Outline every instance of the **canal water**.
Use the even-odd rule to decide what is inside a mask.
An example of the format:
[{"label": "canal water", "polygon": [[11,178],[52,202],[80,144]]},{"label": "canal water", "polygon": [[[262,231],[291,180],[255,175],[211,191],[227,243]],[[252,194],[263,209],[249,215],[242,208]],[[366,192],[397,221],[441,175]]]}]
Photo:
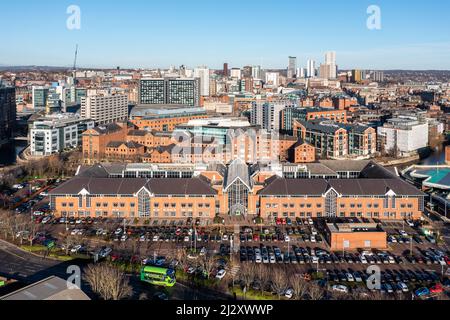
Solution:
[{"label": "canal water", "polygon": [[14,141],[10,143],[1,147],[0,150],[0,166],[2,167],[6,166],[13,165],[16,163],[16,158],[19,153],[27,147],[27,142],[25,141]]}]

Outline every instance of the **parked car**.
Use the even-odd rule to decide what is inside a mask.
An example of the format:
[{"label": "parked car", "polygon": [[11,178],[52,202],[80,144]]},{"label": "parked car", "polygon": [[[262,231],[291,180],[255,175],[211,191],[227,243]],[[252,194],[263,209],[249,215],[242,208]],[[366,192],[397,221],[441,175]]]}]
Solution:
[{"label": "parked car", "polygon": [[226,274],[226,270],[222,269],[218,271],[216,275],[216,279],[219,279],[220,280],[224,278]]},{"label": "parked car", "polygon": [[344,285],[333,285],[332,288],[332,290],[338,292],[347,294],[348,292],[348,288]]}]

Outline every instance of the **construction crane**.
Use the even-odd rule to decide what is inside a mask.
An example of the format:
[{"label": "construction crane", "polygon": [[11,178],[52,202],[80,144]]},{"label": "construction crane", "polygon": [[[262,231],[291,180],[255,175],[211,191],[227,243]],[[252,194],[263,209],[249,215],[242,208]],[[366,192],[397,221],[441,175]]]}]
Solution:
[{"label": "construction crane", "polygon": [[74,61],[73,68],[73,73],[74,85],[76,85],[76,71],[77,65],[76,67],[77,63],[78,49],[78,43],[76,46]]}]

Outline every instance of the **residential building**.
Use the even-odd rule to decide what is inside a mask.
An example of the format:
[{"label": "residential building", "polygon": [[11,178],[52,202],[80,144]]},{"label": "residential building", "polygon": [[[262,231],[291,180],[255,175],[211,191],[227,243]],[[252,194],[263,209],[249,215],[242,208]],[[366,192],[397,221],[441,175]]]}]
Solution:
[{"label": "residential building", "polygon": [[128,117],[128,96],[121,94],[114,95],[96,95],[84,97],[81,98],[81,116],[84,118],[88,118],[93,119],[96,123],[101,125],[116,122],[122,121],[126,121]]},{"label": "residential building", "polygon": [[330,121],[323,120],[305,121],[294,120],[293,130],[295,136],[299,137],[316,148],[316,155],[322,159],[339,159],[353,157],[370,157],[376,153],[376,132],[373,128],[366,126],[354,124],[342,124]]},{"label": "residential building", "polygon": [[296,76],[297,64],[297,58],[295,57],[290,56],[289,59],[287,71],[287,77],[290,79],[294,78]]},{"label": "residential building", "polygon": [[210,72],[209,68],[205,67],[201,67],[194,69],[194,77],[200,79],[200,95],[206,97],[210,96]]},{"label": "residential building", "polygon": [[380,140],[380,150],[384,153],[391,153],[405,155],[417,152],[419,150],[427,147],[429,139],[429,126],[427,122],[421,120],[416,117],[400,116],[397,118],[389,119],[382,127],[378,127],[378,136]]}]

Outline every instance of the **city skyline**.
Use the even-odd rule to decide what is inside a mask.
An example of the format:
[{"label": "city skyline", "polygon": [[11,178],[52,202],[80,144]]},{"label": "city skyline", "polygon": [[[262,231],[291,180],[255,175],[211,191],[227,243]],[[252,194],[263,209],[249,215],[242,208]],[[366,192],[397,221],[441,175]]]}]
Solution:
[{"label": "city skyline", "polygon": [[368,17],[367,9],[372,3],[368,1],[349,1],[345,6],[327,1],[315,4],[298,1],[281,0],[276,3],[268,1],[258,5],[251,1],[239,5],[239,10],[234,10],[238,2],[231,0],[224,5],[201,0],[190,4],[178,1],[168,4],[155,0],[150,4],[143,1],[134,1],[132,6],[119,3],[109,6],[98,2],[76,1],[81,11],[80,30],[70,30],[66,27],[67,9],[72,3],[68,1],[49,1],[39,4],[28,1],[27,10],[23,10],[23,3],[6,3],[2,11],[9,14],[0,20],[0,26],[4,30],[10,29],[11,37],[7,44],[0,45],[0,66],[38,65],[68,67],[73,64],[73,55],[76,43],[80,45],[78,65],[83,68],[166,68],[183,64],[193,68],[202,65],[221,70],[224,61],[231,66],[260,65],[266,69],[287,69],[287,56],[297,56],[297,67],[305,67],[308,59],[315,60],[318,66],[324,62],[324,54],[328,51],[336,51],[338,69],[367,69],[450,70],[450,38],[441,30],[450,29],[450,25],[445,16],[447,4],[439,3],[440,9],[437,13],[433,5],[434,0],[426,3],[397,1],[393,3],[382,0],[377,3],[381,10],[381,30],[369,30],[366,25]]}]

